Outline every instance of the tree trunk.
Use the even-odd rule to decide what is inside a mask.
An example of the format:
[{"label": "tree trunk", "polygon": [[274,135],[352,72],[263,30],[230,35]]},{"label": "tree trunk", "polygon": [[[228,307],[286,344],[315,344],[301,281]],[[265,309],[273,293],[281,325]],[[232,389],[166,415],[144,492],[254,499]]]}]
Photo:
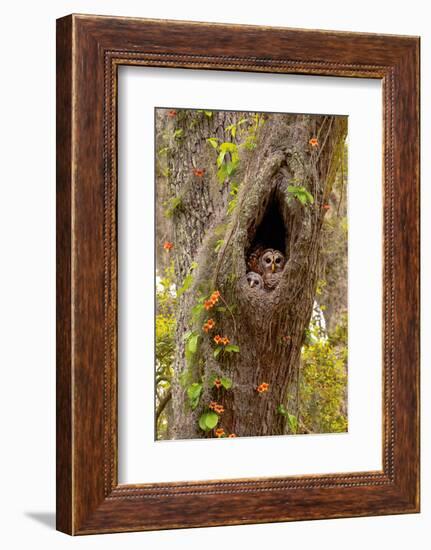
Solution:
[{"label": "tree trunk", "polygon": [[[172,386],[172,415],[171,438],[211,437],[214,432],[204,432],[199,426],[199,419],[213,400],[224,407],[217,427],[240,436],[284,434],[285,419],[276,409],[286,401],[287,388],[297,369],[304,336],[310,320],[318,277],[325,209],[334,179],[347,128],[345,117],[272,114],[254,117],[249,113],[183,111],[169,119],[162,110],[158,118],[158,131],[164,134],[167,151],[163,161],[172,212],[171,217],[176,277],[179,282],[186,281],[178,303],[176,338],[177,348]],[[287,259],[277,286],[272,290],[259,290],[250,287],[246,279],[248,254],[258,245],[281,250]],[[236,173],[219,182],[216,161],[219,150],[207,142],[207,138],[218,138],[217,144],[230,142],[237,145],[241,157]],[[202,392],[195,410],[191,408],[187,391],[192,383],[202,384]],[[221,292],[217,304],[206,310],[201,304],[215,291]],[[291,190],[303,186],[313,198],[302,202]],[[227,338],[240,352],[215,344],[214,335]],[[214,385],[214,378],[232,380],[232,387],[228,389]],[[195,345],[186,353],[185,335],[195,334]],[[214,329],[206,332],[201,328],[210,317],[215,321]],[[232,196],[236,182],[240,182],[237,198]],[[262,383],[268,384],[267,391],[258,391]],[[232,160],[232,150],[222,162]],[[219,346],[223,350],[214,358],[214,352]],[[310,138],[317,138],[317,145],[310,144]]]}]

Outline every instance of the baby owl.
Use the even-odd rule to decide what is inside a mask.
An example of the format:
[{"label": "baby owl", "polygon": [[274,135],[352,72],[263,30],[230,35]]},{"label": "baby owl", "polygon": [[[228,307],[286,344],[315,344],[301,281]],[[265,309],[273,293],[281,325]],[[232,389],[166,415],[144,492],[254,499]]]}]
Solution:
[{"label": "baby owl", "polygon": [[246,274],[247,281],[250,287],[256,289],[263,289],[264,287],[264,283],[262,278],[260,274],[259,274],[255,272],[251,271]]}]

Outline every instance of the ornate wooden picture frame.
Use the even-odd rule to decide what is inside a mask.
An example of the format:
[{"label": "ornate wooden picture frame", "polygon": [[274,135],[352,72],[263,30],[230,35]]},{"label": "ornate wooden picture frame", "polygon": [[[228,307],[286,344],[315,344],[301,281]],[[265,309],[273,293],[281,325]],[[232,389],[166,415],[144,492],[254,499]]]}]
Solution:
[{"label": "ornate wooden picture frame", "polygon": [[[123,18],[71,15],[57,20],[57,529],[69,534],[82,534],[405,513],[419,512],[419,38],[414,37]],[[383,87],[383,197],[383,412],[382,471],[251,479],[196,481],[126,485],[118,483],[117,332],[117,78],[119,65],[313,75],[381,79]]]}]

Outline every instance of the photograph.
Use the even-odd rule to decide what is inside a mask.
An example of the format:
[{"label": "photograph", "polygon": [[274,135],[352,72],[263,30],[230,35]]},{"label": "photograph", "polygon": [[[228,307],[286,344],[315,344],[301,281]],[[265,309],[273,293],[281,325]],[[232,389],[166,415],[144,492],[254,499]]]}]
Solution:
[{"label": "photograph", "polygon": [[155,277],[155,440],[258,437],[340,433],[348,431],[348,115],[213,110],[209,108],[191,109],[168,106],[155,108]]},{"label": "photograph", "polygon": [[259,3],[241,0],[223,6],[201,1],[57,0],[53,2],[7,2],[3,4],[2,141],[1,285],[2,359],[1,547],[7,550],[143,550],[258,550],[282,547],[304,550],[425,549],[430,547],[431,501],[430,442],[431,318],[431,161],[420,162],[431,134],[431,31],[428,2],[364,1],[357,3],[343,0]]}]

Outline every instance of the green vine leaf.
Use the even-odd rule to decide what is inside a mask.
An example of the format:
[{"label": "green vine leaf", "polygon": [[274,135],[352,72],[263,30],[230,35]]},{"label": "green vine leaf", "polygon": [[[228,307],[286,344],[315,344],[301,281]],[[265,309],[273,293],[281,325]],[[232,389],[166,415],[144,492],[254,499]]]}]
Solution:
[{"label": "green vine leaf", "polygon": [[294,434],[296,434],[298,429],[298,420],[296,416],[289,413],[286,408],[283,404],[279,404],[277,408],[278,413],[286,418],[288,422],[289,431]]},{"label": "green vine leaf", "polygon": [[196,111],[199,113],[205,113],[203,114],[209,118],[212,118],[213,114],[213,112],[212,111],[199,109],[199,110]]},{"label": "green vine leaf", "polygon": [[236,168],[236,164],[232,161],[231,161],[226,164],[226,170],[227,174],[229,177],[233,175],[235,172]]},{"label": "green vine leaf", "polygon": [[192,354],[196,353],[197,349],[198,339],[199,339],[199,335],[195,333],[193,333],[187,342],[188,349]]},{"label": "green vine leaf", "polygon": [[230,344],[228,344],[224,349],[226,352],[230,352],[239,353],[240,349],[238,345]]},{"label": "green vine leaf", "polygon": [[[226,179],[232,177],[235,173],[238,167],[240,160],[238,151],[238,147],[235,143],[229,142],[223,142],[219,146],[215,138],[207,138],[207,140],[212,146],[212,147],[218,151],[218,155],[216,161],[217,169],[218,167],[217,175],[220,185],[224,183]],[[230,156],[230,160],[225,159],[228,153]]]},{"label": "green vine leaf", "polygon": [[228,152],[234,154],[238,152],[238,147],[235,143],[229,142],[225,142],[220,145],[220,151],[226,153]]},{"label": "green vine leaf", "polygon": [[217,358],[218,356],[221,352],[223,348],[222,346],[217,346],[215,349],[213,354],[214,358]]},{"label": "green vine leaf", "polygon": [[207,143],[209,143],[213,148],[217,150],[218,148],[218,143],[219,139],[217,138],[211,137],[213,138],[207,138]]},{"label": "green vine leaf", "polygon": [[193,282],[193,272],[198,266],[197,262],[193,261],[190,266],[189,271],[189,272],[183,281],[183,283],[181,287],[177,290],[177,297],[179,297],[190,288]]},{"label": "green vine leaf", "polygon": [[187,392],[190,404],[192,410],[195,410],[199,403],[199,402],[203,387],[202,384],[198,383],[193,383],[188,387]]},{"label": "green vine leaf", "polygon": [[193,280],[193,276],[190,272],[185,278],[182,285],[177,291],[177,297],[179,297],[183,294],[192,286]]},{"label": "green vine leaf", "polygon": [[288,423],[290,431],[294,434],[298,433],[297,432],[298,426],[298,420],[296,416],[288,413]]},{"label": "green vine leaf", "polygon": [[232,182],[230,187],[230,191],[229,194],[234,197],[238,194],[239,188],[239,184],[235,182]]},{"label": "green vine leaf", "polygon": [[314,203],[314,199],[310,192],[303,187],[301,186],[288,186],[287,189],[288,193],[289,193],[295,197],[302,205],[306,205],[307,203],[312,204]]},{"label": "green vine leaf", "polygon": [[237,137],[236,136],[237,131],[238,127],[247,122],[247,119],[243,118],[236,122],[238,123],[232,124],[226,127],[226,130],[230,132],[233,138]]},{"label": "green vine leaf", "polygon": [[226,377],[222,377],[221,380],[222,386],[227,390],[231,388],[233,384],[231,379]]},{"label": "green vine leaf", "polygon": [[165,203],[166,207],[164,213],[167,218],[171,218],[174,215],[175,211],[179,210],[182,205],[182,198],[180,197],[172,197],[170,200]]},{"label": "green vine leaf", "polygon": [[281,415],[286,417],[288,416],[288,412],[284,405],[283,404],[279,404],[277,408],[277,412]]},{"label": "green vine leaf", "polygon": [[217,240],[216,245],[214,249],[214,250],[217,254],[221,248],[224,242],[224,239],[219,239],[221,240]]},{"label": "green vine leaf", "polygon": [[211,411],[207,413],[206,414],[205,422],[207,427],[207,428],[211,430],[212,429],[218,424],[219,419],[218,415],[215,412]]},{"label": "green vine leaf", "polygon": [[199,303],[194,306],[193,307],[191,311],[192,313],[193,318],[197,318],[199,315],[204,309],[204,307],[202,303]]},{"label": "green vine leaf", "polygon": [[201,415],[198,422],[199,422],[199,426],[203,431],[207,431],[206,422],[206,413],[205,413]]},{"label": "green vine leaf", "polygon": [[231,215],[234,211],[236,207],[238,202],[238,198],[236,196],[235,198],[230,201],[229,200],[227,211],[228,215]]},{"label": "green vine leaf", "polygon": [[237,128],[235,124],[233,124],[226,127],[226,130],[231,132],[232,137],[235,138],[236,134],[236,132]]},{"label": "green vine leaf", "polygon": [[226,151],[220,151],[220,152],[217,158],[216,163],[218,168],[220,168],[222,165],[224,160],[225,154],[226,156]]},{"label": "green vine leaf", "polygon": [[229,196],[233,197],[228,203],[227,211],[228,215],[231,215],[235,209],[238,203],[239,184],[235,182],[231,182],[230,187]]},{"label": "green vine leaf", "polygon": [[204,431],[208,431],[214,429],[218,423],[219,419],[219,417],[216,413],[212,411],[209,411],[202,414],[199,419],[199,427]]},{"label": "green vine leaf", "polygon": [[184,335],[185,347],[185,354],[186,360],[189,365],[192,363],[194,355],[195,355],[197,350],[199,338],[199,334],[195,331],[189,331]]},{"label": "green vine leaf", "polygon": [[228,176],[228,174],[226,164],[222,164],[219,168],[217,172],[217,177],[219,181],[220,184],[223,184],[227,178]]}]

